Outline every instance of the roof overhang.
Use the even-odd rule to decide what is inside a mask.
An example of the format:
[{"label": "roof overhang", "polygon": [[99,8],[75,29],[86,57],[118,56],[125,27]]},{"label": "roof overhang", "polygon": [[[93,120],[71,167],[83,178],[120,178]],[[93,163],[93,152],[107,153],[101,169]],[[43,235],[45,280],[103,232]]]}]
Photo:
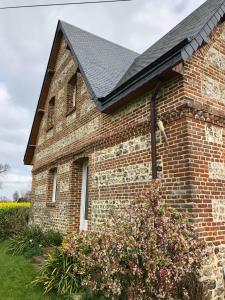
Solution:
[{"label": "roof overhang", "polygon": [[164,56],[147,67],[133,77],[129,80],[117,88],[111,93],[104,98],[98,99],[97,104],[98,109],[102,112],[109,113],[113,111],[119,107],[130,98],[129,96],[138,94],[139,88],[142,91],[155,79],[165,74],[164,77],[168,75],[169,70],[172,70],[173,67],[182,61],[181,49],[188,43],[188,40],[184,40],[178,45]]},{"label": "roof overhang", "polygon": [[[210,35],[215,26],[224,18],[225,12],[225,4],[223,3],[196,36],[187,38],[179,44],[157,60],[136,74],[126,82],[117,87],[109,94],[103,98],[97,98],[94,93],[77,58],[71,46],[71,52],[75,61],[83,76],[88,89],[99,110],[105,113],[109,113],[117,109],[139,93],[139,92],[149,88],[151,82],[172,70],[172,68],[180,62],[188,59],[201,47],[203,43],[208,43]],[[52,76],[56,61],[62,35],[65,38],[70,48],[70,42],[65,33],[59,21],[57,28],[50,56],[41,91],[29,139],[24,158],[24,163],[30,165],[32,161],[36,145],[38,133],[48,92],[49,87],[51,82]],[[176,72],[172,72],[173,75]]]}]

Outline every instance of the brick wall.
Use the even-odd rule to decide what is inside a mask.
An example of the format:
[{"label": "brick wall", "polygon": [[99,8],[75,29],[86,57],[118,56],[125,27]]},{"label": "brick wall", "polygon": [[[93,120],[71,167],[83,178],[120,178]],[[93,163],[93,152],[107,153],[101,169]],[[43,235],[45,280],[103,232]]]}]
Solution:
[{"label": "brick wall", "polygon": [[[89,227],[97,228],[108,214],[110,209],[119,209],[128,203],[137,193],[148,187],[151,179],[150,120],[150,102],[152,90],[131,101],[112,114],[101,114],[91,99],[82,76],[78,73],[76,110],[68,114],[66,104],[67,84],[77,69],[64,40],[62,40],[58,58],[47,101],[55,96],[55,114],[54,127],[47,131],[47,103],[39,132],[38,142],[33,161],[33,221],[47,227],[51,227],[64,231],[78,229],[81,191],[81,168],[84,158],[89,160]],[[208,299],[223,299],[224,294],[223,269],[225,262],[225,186],[225,115],[224,110],[225,100],[225,82],[224,78],[225,62],[225,26],[221,23],[214,31],[208,44],[201,47],[191,59],[184,64],[184,76],[178,75],[164,83],[157,100],[157,112],[165,122],[168,139],[168,146],[157,131],[157,163],[158,173],[163,183],[164,199],[169,205],[188,212],[200,236],[209,243],[211,260],[214,268],[204,267],[202,280],[209,286]],[[58,180],[56,204],[51,203],[49,193],[49,173],[52,167],[57,167]]]},{"label": "brick wall", "polygon": [[194,205],[193,210],[194,221],[200,236],[204,238],[209,244],[210,253],[208,261],[203,271],[203,275],[202,279],[205,285],[209,287],[208,299],[224,299],[224,284],[223,273],[225,265],[225,177],[225,75],[225,25],[221,24],[213,30],[210,42],[202,47],[185,66],[184,81],[185,94],[189,101],[189,115],[187,119],[190,169],[190,183],[192,188],[191,197],[191,201]]},{"label": "brick wall", "polygon": [[[76,110],[68,115],[66,104],[67,84],[77,69],[64,40],[62,40],[54,75],[51,84],[45,109],[45,113],[41,123],[37,146],[33,161],[33,184],[34,206],[40,206],[38,210],[34,208],[34,220],[48,227],[53,227],[63,230],[79,228],[79,212],[80,194],[73,189],[78,179],[73,175],[74,165],[85,158],[89,158],[89,215],[90,219],[89,226],[97,227],[107,215],[110,208],[116,205],[122,207],[139,192],[148,187],[151,179],[150,118],[150,100],[152,95],[151,91],[133,100],[114,113],[108,114],[101,114],[96,108],[94,103],[91,99],[82,76],[78,72],[78,81]],[[159,132],[157,132],[157,143],[158,153],[157,162],[158,174],[164,183],[164,187],[166,191],[165,196],[169,203],[179,208],[189,210],[189,193],[190,187],[186,184],[188,167],[187,130],[187,124],[178,116],[174,116],[174,110],[183,105],[184,92],[183,79],[179,76],[165,83],[159,95],[157,111],[167,123],[167,131],[169,139],[169,144],[165,146]],[[58,178],[57,195],[57,200],[55,204],[51,203],[49,193],[49,173],[52,167],[57,167]],[[54,127],[47,131],[48,101],[55,96],[55,114]],[[58,213],[61,208],[66,215]],[[63,167],[64,172],[60,172]],[[168,115],[170,111],[172,115]]]}]

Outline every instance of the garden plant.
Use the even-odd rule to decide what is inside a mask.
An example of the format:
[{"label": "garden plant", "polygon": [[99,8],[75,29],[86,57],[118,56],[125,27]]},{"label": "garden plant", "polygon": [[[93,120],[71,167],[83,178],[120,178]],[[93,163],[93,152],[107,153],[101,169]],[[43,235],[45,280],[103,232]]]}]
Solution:
[{"label": "garden plant", "polygon": [[193,299],[193,292],[189,287],[188,282],[197,280],[198,274],[204,255],[205,244],[199,240],[192,226],[185,215],[162,204],[159,182],[154,182],[150,190],[138,196],[136,200],[131,201],[129,205],[123,209],[116,209],[109,214],[110,218],[96,231],[82,232],[69,235],[65,240],[62,247],[55,252],[42,268],[35,282],[43,284],[46,292],[55,290],[60,294],[71,294],[86,289],[110,299],[150,300],[165,299]]},{"label": "garden plant", "polygon": [[4,240],[19,233],[24,230],[28,223],[29,217],[29,211],[30,203],[22,203],[4,202],[0,202],[0,240]]},{"label": "garden plant", "polygon": [[16,255],[22,255],[26,257],[26,258],[30,258],[34,256],[38,256],[43,254],[43,250],[45,247],[60,246],[63,239],[62,234],[57,231],[51,230],[44,231],[41,227],[34,225],[25,226],[23,230],[19,233],[15,235],[8,240],[8,245],[9,253]]}]

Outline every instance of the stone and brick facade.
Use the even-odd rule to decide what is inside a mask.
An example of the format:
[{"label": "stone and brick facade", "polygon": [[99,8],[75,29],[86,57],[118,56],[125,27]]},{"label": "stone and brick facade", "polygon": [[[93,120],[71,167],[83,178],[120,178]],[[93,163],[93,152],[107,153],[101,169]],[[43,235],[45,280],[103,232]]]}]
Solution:
[{"label": "stone and brick facade", "polygon": [[[56,60],[55,71],[50,84],[37,138],[36,148],[32,159],[33,171],[33,221],[45,228],[52,228],[65,232],[79,229],[82,176],[82,163],[88,160],[88,229],[99,228],[111,209],[124,207],[138,193],[149,187],[152,177],[150,124],[150,103],[154,89],[150,88],[112,112],[107,114],[98,110],[82,75],[65,40],[62,35],[59,45],[59,50]],[[172,77],[165,79],[157,98],[157,114],[164,122],[169,143],[165,143],[159,131],[157,131],[157,165],[158,175],[162,182],[164,199],[167,204],[187,212],[194,223],[199,235],[207,241],[210,251],[207,263],[202,271],[202,279],[208,287],[207,299],[224,299],[225,237],[225,23],[220,22],[211,33],[209,42],[196,51],[191,58],[182,63],[182,72],[174,72]],[[68,113],[67,106],[67,84],[75,73],[77,77],[76,96],[76,108]],[[55,203],[51,202],[51,168],[57,169],[57,195]],[[48,129],[48,102],[55,96],[54,123],[52,129]]]}]

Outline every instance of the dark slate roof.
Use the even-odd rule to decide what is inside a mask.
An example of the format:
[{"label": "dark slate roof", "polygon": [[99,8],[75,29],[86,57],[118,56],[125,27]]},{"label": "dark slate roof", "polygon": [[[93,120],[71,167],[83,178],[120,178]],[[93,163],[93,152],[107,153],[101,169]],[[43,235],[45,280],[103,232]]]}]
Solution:
[{"label": "dark slate roof", "polygon": [[[203,42],[207,42],[213,29],[225,15],[225,0],[208,0],[167,34],[141,55],[101,38],[68,24],[60,21],[58,25],[55,40],[58,32],[62,31],[66,39],[75,60],[97,105],[98,109],[102,112],[109,112],[123,104],[126,97],[131,93],[155,78],[159,78],[163,72],[169,69],[179,62],[187,60],[201,46]],[[44,89],[49,87],[51,73],[48,73],[48,69],[51,64],[51,54],[42,88],[29,140],[24,159],[25,164],[31,164],[36,142],[38,129],[43,111],[41,104]]]},{"label": "dark slate roof", "polygon": [[[140,71],[151,64],[171,50],[176,46],[186,39],[190,41],[196,38],[196,37],[203,28],[210,20],[219,9],[225,1],[223,0],[208,0],[176,26],[158,41],[154,45],[147,49],[144,53],[137,57],[120,81],[118,85],[122,84],[132,77]],[[220,20],[214,20],[215,25]],[[224,12],[221,11],[220,18]],[[207,29],[211,31],[210,28]]]},{"label": "dark slate roof", "polygon": [[91,89],[94,97],[101,98],[105,96],[111,92],[138,55],[136,52],[130,50],[95,35],[64,22],[60,21],[61,28],[66,36],[72,51],[82,72],[86,78]]}]

